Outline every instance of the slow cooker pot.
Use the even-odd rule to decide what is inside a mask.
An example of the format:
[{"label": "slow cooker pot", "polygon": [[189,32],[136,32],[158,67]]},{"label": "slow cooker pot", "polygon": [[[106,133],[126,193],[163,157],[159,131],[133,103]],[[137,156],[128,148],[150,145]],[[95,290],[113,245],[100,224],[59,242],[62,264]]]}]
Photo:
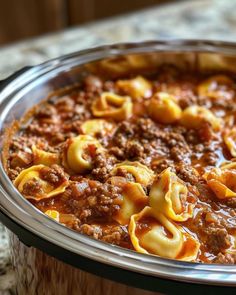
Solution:
[{"label": "slow cooker pot", "polygon": [[16,290],[18,294],[109,294],[157,294],[161,293],[176,294],[182,293],[187,291],[196,294],[202,292],[234,294],[236,285],[236,266],[204,264],[185,262],[141,254],[99,241],[73,231],[49,218],[25,200],[14,187],[4,170],[4,160],[3,145],[9,135],[9,128],[15,120],[19,119],[30,108],[58,90],[79,82],[82,77],[88,73],[101,74],[110,77],[120,77],[131,71],[139,73],[156,69],[164,63],[172,64],[190,71],[201,72],[221,70],[226,70],[236,74],[236,44],[219,42],[174,40],[158,42],[154,41],[135,44],[120,44],[96,48],[78,52],[51,60],[38,66],[24,68],[0,83],[0,123],[1,137],[0,146],[1,150],[0,177],[0,220],[8,227],[10,235],[10,243],[13,265],[16,271],[17,283]]}]

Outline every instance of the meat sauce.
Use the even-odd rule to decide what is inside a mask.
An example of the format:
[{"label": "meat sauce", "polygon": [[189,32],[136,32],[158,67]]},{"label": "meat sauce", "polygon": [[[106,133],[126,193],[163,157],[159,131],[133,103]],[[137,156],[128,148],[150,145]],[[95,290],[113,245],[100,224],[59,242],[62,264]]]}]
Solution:
[{"label": "meat sauce", "polygon": [[[78,232],[109,243],[144,253],[179,259],[198,262],[236,264],[236,190],[233,177],[236,167],[234,160],[236,153],[236,135],[229,133],[234,130],[236,111],[236,85],[232,76],[224,73],[202,76],[163,67],[157,74],[150,76],[131,76],[121,80],[105,80],[101,77],[91,75],[84,78],[79,88],[73,89],[62,97],[52,97],[38,106],[28,122],[21,126],[10,142],[7,173],[20,192],[36,207],[61,223]],[[160,204],[169,194],[175,218],[170,218],[169,211],[162,211],[161,205],[152,208],[150,197],[155,199],[154,182],[160,190],[164,170],[170,176],[162,191]],[[162,254],[160,238],[167,237],[172,244],[176,234],[179,238],[177,254],[173,257],[169,254]],[[136,221],[136,230],[132,231],[130,224],[145,207],[149,207],[151,211]],[[145,248],[147,236],[153,230],[154,249]],[[186,247],[195,248],[195,255],[188,258]],[[21,173],[32,167],[30,177]],[[187,217],[178,217],[190,207]],[[168,229],[166,222],[170,222],[174,232]],[[224,168],[225,163],[233,165]],[[226,169],[231,176],[226,176]],[[119,163],[121,166],[114,171]],[[146,173],[149,178],[144,180]],[[164,216],[162,221],[158,216]]]}]

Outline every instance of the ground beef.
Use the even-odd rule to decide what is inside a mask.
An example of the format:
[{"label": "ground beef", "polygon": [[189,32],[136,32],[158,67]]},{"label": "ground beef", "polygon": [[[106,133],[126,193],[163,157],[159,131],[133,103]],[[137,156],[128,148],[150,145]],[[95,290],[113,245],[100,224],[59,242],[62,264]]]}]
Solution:
[{"label": "ground beef", "polygon": [[126,171],[128,170],[121,168],[123,167],[118,167],[116,172],[116,176],[124,177],[126,179],[131,182],[135,182],[135,177],[130,173]]},{"label": "ground beef", "polygon": [[109,155],[99,151],[100,150],[96,150],[94,157],[92,158],[92,162],[93,168],[91,172],[91,174],[93,177],[93,178],[102,182],[106,181],[110,175],[110,170],[112,169],[113,165],[115,159],[110,156]]},{"label": "ground beef", "polygon": [[143,158],[144,156],[144,149],[142,145],[137,141],[129,141],[126,146],[125,149],[125,154],[128,159],[134,160],[139,158]]},{"label": "ground beef", "polygon": [[8,174],[11,180],[14,180],[18,175],[20,171],[20,169],[15,170],[17,169],[9,169],[8,172]]},{"label": "ground beef", "polygon": [[93,225],[88,224],[84,224],[79,227],[78,231],[84,234],[91,236],[96,239],[99,239],[105,242],[117,245],[124,244],[124,243],[129,241],[129,237],[127,229],[123,226],[117,225],[109,225],[105,226],[98,224],[91,224]]},{"label": "ground beef", "polygon": [[190,155],[189,150],[185,147],[174,147],[170,149],[170,156],[174,161],[179,162],[181,161],[186,163],[190,163],[190,158],[189,160]]},{"label": "ground beef", "polygon": [[57,186],[66,181],[68,178],[65,173],[63,169],[58,165],[53,165],[50,167],[43,167],[40,171],[40,175],[42,179],[52,184]]},{"label": "ground beef", "polygon": [[205,122],[201,127],[198,131],[199,139],[204,142],[208,142],[212,140],[214,138],[214,134],[211,124],[207,122]]},{"label": "ground beef", "polygon": [[124,148],[125,148],[127,142],[127,138],[126,135],[117,132],[114,136],[113,139],[113,141],[114,145],[118,147],[123,149]]},{"label": "ground beef", "polygon": [[141,118],[137,120],[136,124],[136,131],[139,136],[140,137],[146,139],[150,139],[148,140],[159,138],[162,136],[164,136],[164,134],[152,120],[148,118]]},{"label": "ground beef", "polygon": [[73,183],[71,185],[71,196],[73,197],[69,202],[69,211],[76,215],[82,222],[88,221],[90,217],[97,219],[105,217],[109,219],[119,210],[122,198],[121,193],[121,189],[108,183],[102,183],[95,181],[82,180],[81,182]]},{"label": "ground beef", "polygon": [[176,172],[179,178],[180,177],[183,181],[188,182],[192,185],[196,185],[200,180],[200,176],[194,168],[190,165],[188,165],[182,162],[180,162],[175,166]]},{"label": "ground beef", "polygon": [[30,180],[26,182],[23,186],[22,194],[25,196],[28,196],[41,195],[43,192],[42,188],[41,183],[39,180],[35,179],[30,179]]},{"label": "ground beef", "polygon": [[38,121],[33,121],[27,128],[27,132],[35,136],[43,137],[47,138],[50,137],[50,138],[54,136],[54,135],[60,131],[61,127],[58,124],[42,123],[40,125]]},{"label": "ground beef", "polygon": [[84,79],[84,81],[85,89],[90,92],[97,92],[101,91],[103,84],[100,78],[96,76],[90,75],[88,76]]},{"label": "ground beef", "polygon": [[227,206],[228,206],[232,208],[236,209],[236,198],[229,198],[223,201]]},{"label": "ground beef", "polygon": [[211,252],[215,254],[219,254],[218,253],[223,251],[228,248],[231,244],[230,241],[230,237],[226,229],[220,228],[209,227],[204,231],[207,233],[207,237],[206,244]]},{"label": "ground beef", "polygon": [[174,172],[175,170],[175,166],[173,160],[169,160],[169,159],[164,158],[162,159],[161,159],[152,163],[151,167],[155,172],[156,174],[160,174],[161,172],[169,167],[171,167]]},{"label": "ground beef", "polygon": [[11,154],[11,167],[14,168],[18,167],[22,168],[26,167],[31,164],[33,160],[33,156],[32,153],[20,151],[19,152]]},{"label": "ground beef", "polygon": [[103,230],[103,235],[102,240],[106,242],[114,244],[119,245],[122,243],[130,241],[129,240],[128,230],[126,226],[115,225],[117,226],[105,227]]},{"label": "ground beef", "polygon": [[92,237],[96,239],[101,239],[102,235],[102,228],[98,225],[91,225],[84,223],[86,224],[82,224],[79,228],[78,231],[82,233]]},{"label": "ground beef", "polygon": [[109,151],[110,154],[114,156],[118,159],[121,160],[125,159],[125,155],[124,150],[116,146],[115,147],[111,147]]},{"label": "ground beef", "polygon": [[219,253],[214,260],[214,263],[225,264],[235,264],[236,262],[236,254],[226,253],[227,254]]},{"label": "ground beef", "polygon": [[49,118],[51,119],[55,117],[56,119],[57,117],[57,110],[54,105],[48,104],[44,104],[46,105],[43,105],[38,109],[36,113],[36,117],[39,119],[45,118]]},{"label": "ground beef", "polygon": [[112,81],[105,81],[103,85],[103,90],[105,91],[112,92],[116,92],[115,89],[116,91],[116,87],[114,82]]}]

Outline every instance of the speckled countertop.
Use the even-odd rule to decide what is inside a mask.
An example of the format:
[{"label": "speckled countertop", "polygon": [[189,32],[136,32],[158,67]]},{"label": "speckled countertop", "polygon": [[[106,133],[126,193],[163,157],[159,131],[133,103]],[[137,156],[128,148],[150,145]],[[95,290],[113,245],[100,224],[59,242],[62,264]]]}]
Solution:
[{"label": "speckled countertop", "polygon": [[[141,11],[119,17],[109,19],[101,22],[73,28],[66,31],[48,35],[40,38],[28,40],[20,43],[16,43],[10,46],[0,48],[0,79],[3,79],[18,69],[26,65],[31,65],[40,63],[48,59],[82,49],[110,43],[123,42],[130,42],[154,39],[178,38],[222,40],[227,41],[236,41],[236,0],[190,0],[171,4],[154,7]],[[8,249],[7,235],[0,223],[0,295],[15,294],[11,291],[14,283],[14,272],[11,268]]]}]

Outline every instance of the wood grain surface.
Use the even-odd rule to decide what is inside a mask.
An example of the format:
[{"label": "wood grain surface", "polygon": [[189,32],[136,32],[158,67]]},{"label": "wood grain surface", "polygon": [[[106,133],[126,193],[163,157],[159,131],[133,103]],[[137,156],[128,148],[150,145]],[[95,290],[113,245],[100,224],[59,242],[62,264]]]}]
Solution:
[{"label": "wood grain surface", "polygon": [[114,282],[91,274],[73,267],[47,255],[44,253],[32,247],[27,247],[21,242],[19,240],[16,235],[10,233],[10,245],[11,243],[13,265],[16,275],[16,288],[15,293],[18,295],[93,295],[157,295],[161,293],[150,292],[138,289]]},{"label": "wood grain surface", "polygon": [[6,1],[0,1],[0,44],[9,42],[38,35],[52,31],[63,29],[66,25],[67,21],[66,20],[65,0],[8,0]]}]

